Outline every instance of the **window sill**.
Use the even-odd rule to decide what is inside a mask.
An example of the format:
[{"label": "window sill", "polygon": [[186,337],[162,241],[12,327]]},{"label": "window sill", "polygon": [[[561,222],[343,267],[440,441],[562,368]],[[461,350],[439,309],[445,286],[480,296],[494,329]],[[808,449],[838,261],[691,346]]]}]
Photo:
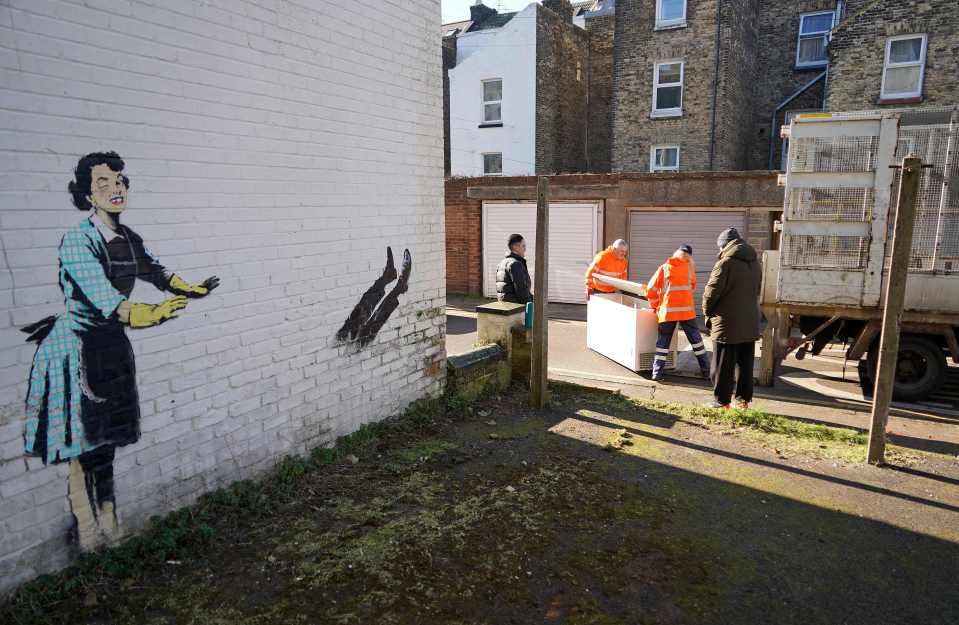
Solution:
[{"label": "window sill", "polygon": [[911,97],[887,98],[880,97],[876,102],[877,105],[893,105],[916,104],[921,103],[923,100],[922,96],[915,96]]},{"label": "window sill", "polygon": [[675,174],[679,173],[679,169],[652,169],[649,173],[658,174]]},{"label": "window sill", "polygon": [[683,112],[681,111],[661,111],[659,112],[655,111],[650,114],[650,119],[661,119],[680,118],[683,116]]},{"label": "window sill", "polygon": [[494,128],[503,127],[503,123],[501,122],[489,122],[485,123],[478,124],[478,128]]},{"label": "window sill", "polygon": [[685,21],[681,23],[661,25],[657,24],[654,28],[654,31],[663,31],[679,29],[686,28],[687,24]]},{"label": "window sill", "polygon": [[794,71],[820,71],[825,70],[828,66],[828,62],[821,63],[813,64],[794,65]]}]

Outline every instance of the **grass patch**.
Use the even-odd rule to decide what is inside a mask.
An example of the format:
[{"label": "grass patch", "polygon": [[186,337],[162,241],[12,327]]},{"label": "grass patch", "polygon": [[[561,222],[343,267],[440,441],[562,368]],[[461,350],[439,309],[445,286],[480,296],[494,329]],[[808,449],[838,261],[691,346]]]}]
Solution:
[{"label": "grass patch", "polygon": [[145,579],[151,567],[161,565],[170,560],[189,559],[207,550],[217,537],[217,527],[227,531],[245,519],[260,518],[297,499],[299,486],[307,476],[350,455],[362,452],[383,438],[398,437],[433,426],[443,414],[443,403],[436,401],[415,402],[401,415],[365,425],[353,433],[339,438],[332,447],[314,449],[307,457],[289,456],[279,461],[272,470],[258,480],[242,480],[201,496],[196,504],[150,519],[148,527],[117,545],[81,555],[75,564],[55,574],[41,576],[21,587],[0,609],[0,623],[37,624],[53,622],[45,616],[46,608],[80,594],[104,592],[121,583],[127,584]]}]

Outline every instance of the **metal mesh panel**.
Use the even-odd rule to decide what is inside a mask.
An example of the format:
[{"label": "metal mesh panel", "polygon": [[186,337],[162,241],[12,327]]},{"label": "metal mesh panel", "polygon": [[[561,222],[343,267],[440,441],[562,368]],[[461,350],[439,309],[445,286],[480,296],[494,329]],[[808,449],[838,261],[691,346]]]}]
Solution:
[{"label": "metal mesh panel", "polygon": [[[952,185],[943,186],[959,177],[959,163],[954,155],[952,164],[947,163],[947,153],[950,137],[948,125],[913,125],[900,128],[895,157],[897,163],[910,154],[914,154],[922,159],[923,163],[932,166],[923,169],[920,179],[909,269],[914,272],[959,271],[956,261],[959,257],[959,242],[956,235],[959,230],[959,208],[957,194]],[[897,209],[900,174],[898,169],[893,177],[892,198],[886,245],[885,267],[891,263],[892,237]],[[953,131],[952,136],[953,151],[959,146],[959,131]]]},{"label": "metal mesh panel", "polygon": [[[655,357],[655,352],[639,353],[639,370],[652,370]],[[667,368],[674,368],[675,365],[673,357],[673,352],[671,352],[667,358],[666,365]]]},{"label": "metal mesh panel", "polygon": [[791,268],[854,269],[863,269],[868,255],[867,245],[863,237],[826,235],[793,235],[785,237],[782,255],[782,265]]},{"label": "metal mesh panel", "polygon": [[819,187],[815,188],[793,188],[788,199],[787,210],[787,219],[804,220],[831,220],[849,222],[858,222],[869,221],[874,203],[874,190],[870,188],[842,188]]},{"label": "metal mesh panel", "polygon": [[872,172],[875,168],[875,160],[878,143],[878,136],[845,136],[843,137],[819,137],[801,138],[790,141],[790,171],[801,173],[822,172]]}]

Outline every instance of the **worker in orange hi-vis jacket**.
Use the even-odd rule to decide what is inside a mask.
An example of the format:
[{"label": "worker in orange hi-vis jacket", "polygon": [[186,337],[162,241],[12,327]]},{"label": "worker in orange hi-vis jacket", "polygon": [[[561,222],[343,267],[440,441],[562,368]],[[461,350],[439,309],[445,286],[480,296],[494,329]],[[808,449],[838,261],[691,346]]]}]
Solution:
[{"label": "worker in orange hi-vis jacket", "polygon": [[710,365],[696,318],[694,299],[694,293],[696,286],[695,267],[692,257],[692,246],[685,243],[664,263],[659,267],[647,285],[646,293],[651,308],[656,312],[659,323],[656,355],[654,360],[652,378],[656,381],[661,381],[669,352],[669,347],[677,324],[681,325],[698,360],[703,377],[709,379]]},{"label": "worker in orange hi-vis jacket", "polygon": [[596,254],[585,275],[588,295],[596,291],[610,293],[614,292],[618,289],[594,279],[594,275],[603,275],[626,280],[628,263],[627,259],[628,245],[623,239],[617,239],[610,247]]}]

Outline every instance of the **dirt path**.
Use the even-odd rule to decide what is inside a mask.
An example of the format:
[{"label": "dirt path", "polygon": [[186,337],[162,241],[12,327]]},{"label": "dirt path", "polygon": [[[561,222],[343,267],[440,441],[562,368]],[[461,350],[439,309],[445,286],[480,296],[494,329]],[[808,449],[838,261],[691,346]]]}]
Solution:
[{"label": "dirt path", "polygon": [[484,402],[472,411],[394,428],[346,459],[294,477],[291,496],[276,504],[212,522],[213,544],[200,551],[180,550],[171,559],[81,590],[62,603],[15,615],[23,623],[262,624],[310,623],[485,624],[524,623],[603,624],[943,624],[959,622],[959,468],[954,460],[932,455],[909,455],[909,466],[881,470],[832,458],[837,450],[812,444],[799,450],[722,427],[689,422],[668,411],[636,407],[609,393],[561,386],[549,411],[541,413],[523,407],[523,393]]}]

